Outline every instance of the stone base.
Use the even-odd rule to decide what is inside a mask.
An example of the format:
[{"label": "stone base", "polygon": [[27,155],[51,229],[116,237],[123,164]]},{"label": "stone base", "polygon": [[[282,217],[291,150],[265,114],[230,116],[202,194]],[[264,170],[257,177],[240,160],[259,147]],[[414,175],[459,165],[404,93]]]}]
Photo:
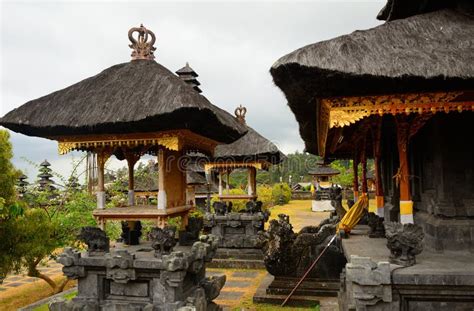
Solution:
[{"label": "stone base", "polygon": [[226,268],[249,269],[266,269],[263,260],[263,254],[261,249],[238,249],[222,248],[218,248],[214,257],[212,261],[206,265],[207,267],[214,268]]},{"label": "stone base", "polygon": [[[274,276],[267,274],[262,281],[253,298],[253,303],[262,303],[280,305],[286,298],[288,294],[269,294],[268,290],[274,281]],[[301,295],[301,293],[297,291],[291,298],[288,302],[286,306],[301,307],[314,307],[320,305],[320,298],[316,296],[310,295]]]},{"label": "stone base", "polygon": [[465,219],[443,218],[424,212],[419,211],[415,213],[415,223],[421,225],[425,234],[424,243],[425,249],[437,252],[452,251],[468,251],[474,254],[474,219]]}]

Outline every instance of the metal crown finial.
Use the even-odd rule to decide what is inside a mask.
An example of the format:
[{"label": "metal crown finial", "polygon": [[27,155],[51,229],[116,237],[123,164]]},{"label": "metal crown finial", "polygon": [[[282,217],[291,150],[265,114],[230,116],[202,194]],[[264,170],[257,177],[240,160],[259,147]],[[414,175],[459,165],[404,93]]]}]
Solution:
[{"label": "metal crown finial", "polygon": [[246,123],[245,118],[245,114],[246,116],[247,109],[241,105],[238,105],[240,106],[236,108],[234,113],[237,119],[240,123],[244,124]]},{"label": "metal crown finial", "polygon": [[[147,29],[141,23],[140,27],[134,27],[129,30],[128,34],[129,40],[133,43],[128,46],[133,49],[132,55],[132,60],[144,59],[145,60],[152,60],[155,58],[153,52],[157,49],[153,46],[157,38],[152,31]],[[133,36],[134,32],[138,32],[138,37],[136,40]],[[148,39],[150,35],[150,40]]]}]

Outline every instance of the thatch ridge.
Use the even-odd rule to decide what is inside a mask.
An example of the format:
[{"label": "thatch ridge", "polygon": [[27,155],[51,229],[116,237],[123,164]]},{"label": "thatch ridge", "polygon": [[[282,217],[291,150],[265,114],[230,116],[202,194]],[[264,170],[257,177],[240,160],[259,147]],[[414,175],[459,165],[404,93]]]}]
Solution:
[{"label": "thatch ridge", "polygon": [[470,11],[462,11],[447,9],[392,21],[367,30],[359,31],[329,40],[305,46],[279,59],[270,70],[276,85],[283,91],[300,126],[300,133],[306,145],[306,151],[317,154],[316,139],[316,108],[320,98],[338,96],[356,96],[416,92],[463,90],[472,90],[474,83],[474,18]]},{"label": "thatch ridge", "polygon": [[0,124],[14,131],[33,136],[48,137],[66,135],[134,133],[177,129],[189,129],[194,132],[221,142],[232,142],[241,137],[246,131],[245,126],[241,125],[228,113],[214,105],[166,68],[154,61],[137,60],[112,66],[98,74],[63,89],[29,102],[13,110],[0,119]]},{"label": "thatch ridge", "polygon": [[213,161],[230,159],[239,160],[245,160],[249,161],[256,160],[265,160],[272,164],[277,164],[283,161],[286,157],[278,148],[276,145],[261,135],[252,128],[247,126],[248,130],[246,134],[231,144],[226,144],[218,145],[215,150]]}]

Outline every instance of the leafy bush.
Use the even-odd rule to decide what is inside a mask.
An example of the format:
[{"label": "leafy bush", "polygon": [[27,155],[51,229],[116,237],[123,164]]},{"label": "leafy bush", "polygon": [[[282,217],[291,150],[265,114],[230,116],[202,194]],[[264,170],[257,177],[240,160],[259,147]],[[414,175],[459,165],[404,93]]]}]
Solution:
[{"label": "leafy bush", "polygon": [[258,185],[257,187],[257,191],[258,199],[256,200],[262,201],[262,205],[264,209],[268,209],[269,207],[273,206],[272,189],[272,187],[267,185]]},{"label": "leafy bush", "polygon": [[272,191],[272,199],[274,204],[286,204],[290,201],[291,197],[291,190],[288,184],[284,183],[274,184]]},{"label": "leafy bush", "polygon": [[[233,207],[232,210],[233,212],[237,212],[240,210],[245,209],[245,205],[248,200],[232,200]],[[230,189],[229,194],[232,195],[243,195],[247,194],[245,191],[245,190],[238,188],[233,188],[235,189]],[[219,201],[217,194],[211,197],[211,209],[212,211],[212,206],[214,202]]]}]

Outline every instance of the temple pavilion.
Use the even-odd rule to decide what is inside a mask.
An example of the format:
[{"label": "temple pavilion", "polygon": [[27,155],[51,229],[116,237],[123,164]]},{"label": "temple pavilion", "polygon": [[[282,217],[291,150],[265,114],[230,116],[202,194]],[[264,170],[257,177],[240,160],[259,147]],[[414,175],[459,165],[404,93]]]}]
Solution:
[{"label": "temple pavilion", "polygon": [[[393,303],[403,310],[451,310],[472,307],[474,293],[472,255],[474,248],[474,145],[472,135],[474,131],[474,13],[472,1],[413,1],[389,0],[377,17],[385,23],[371,29],[358,31],[329,40],[308,45],[280,58],[272,67],[271,71],[275,84],[283,91],[298,122],[307,151],[324,157],[354,159],[354,193],[358,192],[357,168],[360,163],[365,167],[367,158],[372,157],[376,166],[374,172],[378,215],[389,221],[421,224],[425,235],[423,251],[415,266],[392,272],[386,284],[392,288],[390,297],[376,294],[373,286],[372,299],[365,302],[361,286],[358,298],[353,298],[359,309],[365,303],[380,311],[383,304]],[[389,260],[372,252],[378,242],[374,240],[349,248],[357,240],[343,242],[347,257],[354,254],[380,260]],[[455,255],[439,255],[449,251],[456,251]],[[362,192],[367,192],[367,183],[362,186]],[[379,251],[387,251],[383,242]]]},{"label": "temple pavilion", "polygon": [[[248,129],[247,133],[241,138],[230,144],[223,144],[216,147],[214,156],[204,165],[208,176],[212,170],[218,172],[218,198],[221,200],[232,200],[236,199],[253,200],[257,200],[257,184],[256,180],[257,170],[266,170],[272,165],[280,164],[286,157],[278,148],[278,147],[246,124],[245,118],[247,111],[246,107],[240,106],[234,110],[236,120]],[[230,194],[230,176],[232,170],[243,169],[247,170],[247,194],[243,195]],[[224,191],[224,179],[225,177],[226,193]]]},{"label": "temple pavilion", "polygon": [[[128,36],[131,42],[132,56],[131,61],[115,65],[95,75],[70,86],[29,102],[10,112],[0,119],[0,125],[22,134],[41,137],[57,141],[59,154],[65,154],[74,150],[90,152],[96,155],[98,171],[97,208],[93,213],[102,228],[107,220],[128,220],[151,219],[162,227],[168,217],[183,216],[186,223],[188,213],[193,207],[193,201],[186,198],[186,167],[181,167],[180,158],[189,151],[197,151],[213,157],[215,147],[222,143],[231,143],[243,136],[249,129],[226,112],[211,104],[196,88],[193,77],[179,77],[154,60],[155,45],[155,34],[143,26],[130,29]],[[129,205],[124,208],[105,208],[104,173],[104,165],[111,156],[127,161],[129,172]],[[142,205],[137,206],[134,201],[134,177],[133,170],[137,161],[145,154],[156,155],[158,162],[158,206]]]}]

